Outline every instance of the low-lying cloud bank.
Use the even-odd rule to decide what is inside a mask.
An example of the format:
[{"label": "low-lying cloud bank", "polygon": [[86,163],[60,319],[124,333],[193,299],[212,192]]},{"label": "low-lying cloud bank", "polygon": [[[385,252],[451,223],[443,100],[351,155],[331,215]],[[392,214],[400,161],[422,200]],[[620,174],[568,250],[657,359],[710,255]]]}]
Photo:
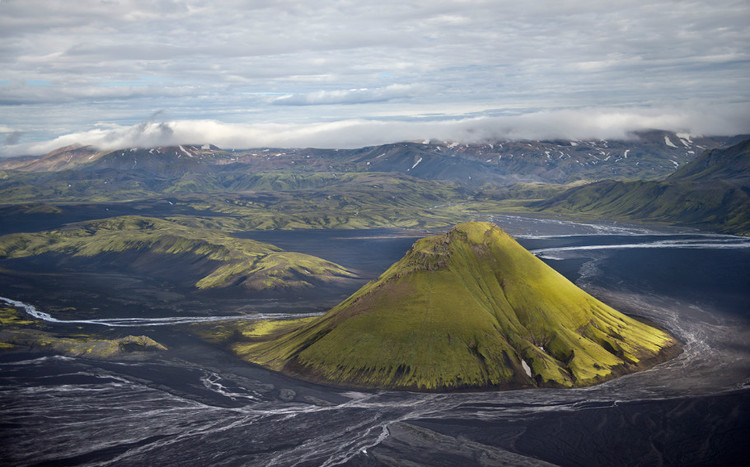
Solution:
[{"label": "low-lying cloud bank", "polygon": [[588,138],[625,139],[632,137],[632,131],[651,129],[671,130],[698,135],[732,135],[750,132],[750,114],[747,103],[723,107],[720,115],[703,109],[687,111],[627,110],[569,110],[547,111],[514,116],[460,118],[441,120],[416,119],[402,120],[384,120],[354,119],[320,123],[294,124],[250,124],[228,123],[212,120],[181,120],[157,122],[152,119],[132,126],[101,126],[91,130],[64,135],[47,141],[23,144],[6,144],[0,148],[0,155],[5,156],[42,154],[61,147],[74,144],[89,145],[105,150],[129,147],[147,147],[182,144],[214,144],[225,148],[280,147],[354,148],[403,141],[426,140],[456,141],[463,143],[480,143],[501,140],[536,139],[584,139]]}]

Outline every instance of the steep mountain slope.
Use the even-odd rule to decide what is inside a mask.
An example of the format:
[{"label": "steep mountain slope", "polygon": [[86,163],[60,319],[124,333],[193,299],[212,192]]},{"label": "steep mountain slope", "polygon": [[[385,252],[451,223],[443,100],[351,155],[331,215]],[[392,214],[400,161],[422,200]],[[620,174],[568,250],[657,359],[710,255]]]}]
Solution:
[{"label": "steep mountain slope", "polygon": [[564,214],[582,214],[606,217],[677,223],[705,228],[733,234],[750,234],[750,139],[727,148],[707,151],[663,181],[637,182],[604,181],[573,188],[549,200],[534,204],[539,210]]},{"label": "steep mountain slope", "polygon": [[[173,275],[188,273],[194,276],[194,286],[201,289],[228,287],[239,287],[258,292],[305,287],[334,282],[354,277],[354,273],[338,265],[313,256],[282,250],[272,245],[251,240],[234,238],[219,231],[186,227],[174,222],[137,216],[124,216],[102,220],[83,222],[52,231],[12,234],[0,237],[0,259],[28,258],[47,254],[56,255],[56,263],[82,258],[98,259],[103,263],[113,263],[120,267],[131,265],[147,272],[162,269]],[[167,259],[183,259],[175,264]]]},{"label": "steep mountain slope", "polygon": [[322,317],[282,323],[254,324],[233,334],[245,336],[233,345],[234,351],[248,361],[304,379],[346,386],[437,391],[458,389],[585,386],[646,367],[676,351],[678,343],[665,332],[624,315],[593,298],[539,260],[492,223],[467,223],[458,225],[444,235],[418,240],[402,259]]}]

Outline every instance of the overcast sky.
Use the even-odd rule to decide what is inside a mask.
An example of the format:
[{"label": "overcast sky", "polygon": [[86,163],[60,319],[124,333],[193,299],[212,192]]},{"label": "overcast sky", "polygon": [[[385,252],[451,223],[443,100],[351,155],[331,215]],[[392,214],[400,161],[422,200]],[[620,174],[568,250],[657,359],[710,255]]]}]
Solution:
[{"label": "overcast sky", "polygon": [[212,143],[226,147],[279,146],[353,147],[402,140],[436,139],[472,142],[496,138],[619,137],[634,129],[657,128],[702,134],[732,134],[750,132],[750,4],[749,0],[661,1],[598,0],[510,1],[317,0],[313,1],[257,0],[143,0],[0,0],[0,155],[44,152],[57,146],[78,142],[108,147],[182,143]]}]

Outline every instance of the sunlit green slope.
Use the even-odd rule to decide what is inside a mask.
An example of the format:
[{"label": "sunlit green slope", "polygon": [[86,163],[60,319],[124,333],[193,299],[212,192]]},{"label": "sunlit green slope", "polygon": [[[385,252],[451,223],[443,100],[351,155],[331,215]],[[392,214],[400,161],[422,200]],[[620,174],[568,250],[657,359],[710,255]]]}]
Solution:
[{"label": "sunlit green slope", "polygon": [[[220,231],[190,227],[174,222],[139,216],[124,216],[107,219],[77,223],[60,229],[41,232],[12,234],[0,237],[0,258],[22,258],[50,253],[70,257],[93,257],[106,254],[119,254],[127,262],[126,256],[132,257],[132,262],[158,264],[164,255],[188,257],[185,267],[205,272],[204,276],[196,278],[195,287],[204,288],[239,286],[252,290],[261,291],[277,288],[309,287],[317,283],[332,282],[347,278],[355,277],[354,273],[334,263],[312,256],[300,253],[285,251],[270,244],[230,236]],[[196,262],[200,262],[202,267],[195,267]]]},{"label": "sunlit green slope", "polygon": [[628,317],[593,298],[539,260],[494,224],[473,222],[458,225],[444,235],[418,240],[402,259],[322,317],[269,325],[258,323],[235,332],[233,349],[244,359],[304,379],[353,387],[430,390],[551,386],[558,387],[585,386],[649,366],[677,351],[678,343],[665,332]]}]

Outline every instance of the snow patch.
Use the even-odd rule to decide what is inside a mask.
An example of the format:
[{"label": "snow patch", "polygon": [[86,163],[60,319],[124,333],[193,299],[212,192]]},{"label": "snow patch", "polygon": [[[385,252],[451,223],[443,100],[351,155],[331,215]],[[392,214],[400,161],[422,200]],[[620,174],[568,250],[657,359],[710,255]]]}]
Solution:
[{"label": "snow patch", "polygon": [[522,366],[524,370],[528,377],[532,377],[532,374],[530,366],[529,366],[525,360],[521,359]]},{"label": "snow patch", "polygon": [[417,165],[423,161],[422,157],[419,157],[418,159],[413,165],[410,170],[414,169]]},{"label": "snow patch", "polygon": [[684,140],[689,141],[687,142],[692,143],[691,136],[689,133],[676,133],[676,136],[681,139]]},{"label": "snow patch", "polygon": [[679,167],[680,164],[677,161],[673,160],[669,160],[676,166],[674,167]]},{"label": "snow patch", "polygon": [[630,151],[630,149],[626,149],[628,150],[625,150],[624,154],[624,158],[626,159],[628,158],[628,154]]},{"label": "snow patch", "polygon": [[668,146],[675,148],[677,148],[677,146],[673,143],[672,142],[667,135],[664,135],[665,144]]},{"label": "snow patch", "polygon": [[181,145],[180,144],[179,148],[183,153],[189,157],[193,158],[193,155],[189,152]]}]

